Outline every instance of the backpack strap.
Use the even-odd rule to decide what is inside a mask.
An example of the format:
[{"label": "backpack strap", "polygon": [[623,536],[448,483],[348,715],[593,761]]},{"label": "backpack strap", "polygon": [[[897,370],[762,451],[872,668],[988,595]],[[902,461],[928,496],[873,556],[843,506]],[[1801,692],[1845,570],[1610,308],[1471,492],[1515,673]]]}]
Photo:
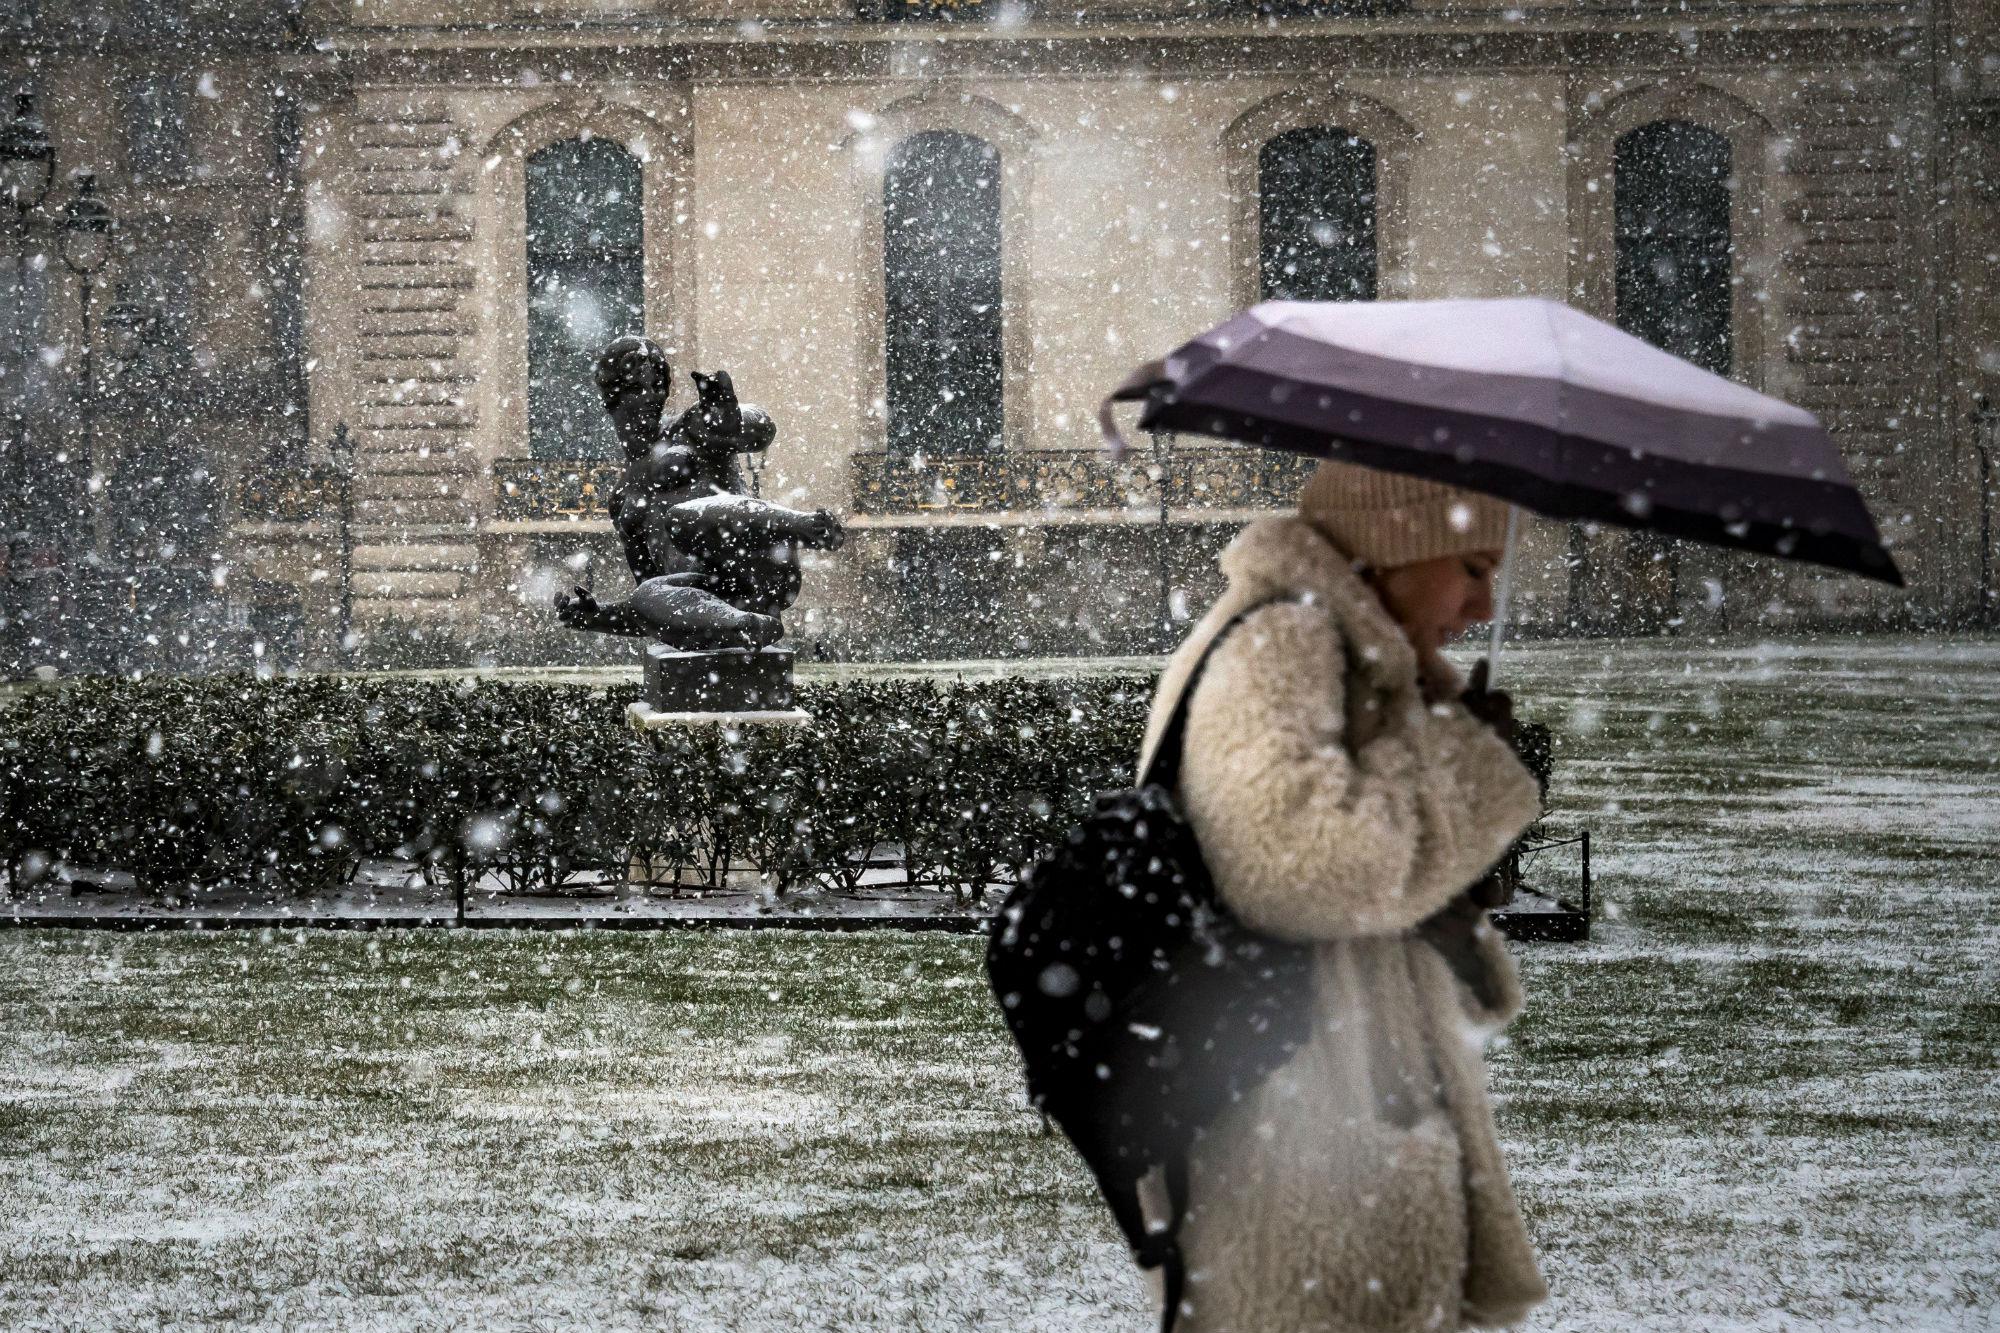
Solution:
[{"label": "backpack strap", "polygon": [[[1147,1235],[1136,1257],[1143,1268],[1161,1268],[1164,1291],[1161,1333],[1173,1333],[1185,1294],[1186,1264],[1178,1237],[1188,1207],[1189,1165],[1184,1157],[1159,1163],[1164,1176],[1167,1211],[1164,1227]],[[1157,784],[1172,792],[1178,787],[1187,712],[1191,699],[1217,646],[1237,625],[1257,611],[1280,602],[1302,600],[1294,596],[1280,596],[1253,603],[1230,616],[1208,639],[1175,699],[1166,724],[1137,785]]]},{"label": "backpack strap", "polygon": [[[1187,1162],[1185,1158],[1158,1164],[1165,1179],[1168,1213],[1163,1225],[1148,1226],[1136,1181],[1121,1182],[1118,1192],[1107,1190],[1104,1195],[1133,1241],[1134,1256],[1141,1269],[1161,1269],[1164,1292],[1161,1333],[1172,1333],[1185,1294],[1186,1266],[1178,1235],[1187,1209]],[[1129,1226],[1125,1213],[1130,1212]]]},{"label": "backpack strap", "polygon": [[1179,1234],[1188,1205],[1188,1161],[1183,1157],[1163,1164],[1169,1211],[1166,1229],[1162,1236],[1161,1259],[1164,1293],[1161,1333],[1173,1333],[1185,1294],[1186,1264],[1179,1242]]},{"label": "backpack strap", "polygon": [[1144,770],[1137,775],[1135,786],[1158,785],[1170,791],[1177,790],[1188,707],[1213,653],[1229,632],[1255,612],[1280,602],[1299,602],[1301,598],[1294,596],[1277,596],[1253,603],[1239,610],[1212,633],[1183,683]]}]

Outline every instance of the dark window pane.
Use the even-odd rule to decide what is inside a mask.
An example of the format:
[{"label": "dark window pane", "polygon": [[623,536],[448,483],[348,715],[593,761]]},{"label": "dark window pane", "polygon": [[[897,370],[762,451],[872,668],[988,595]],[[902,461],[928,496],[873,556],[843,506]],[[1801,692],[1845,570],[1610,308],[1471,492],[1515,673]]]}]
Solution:
[{"label": "dark window pane", "polygon": [[126,86],[123,107],[131,177],[140,181],[173,181],[185,178],[189,168],[188,91],[184,77],[163,73],[149,73],[138,76]]},{"label": "dark window pane", "polygon": [[180,369],[189,361],[199,326],[197,303],[199,252],[187,235],[161,232],[150,237],[123,260],[118,287],[125,296],[153,309],[160,321],[161,355],[164,364]]},{"label": "dark window pane", "polygon": [[1224,13],[1250,13],[1277,17],[1374,16],[1404,13],[1409,11],[1408,0],[1228,0],[1217,9]]},{"label": "dark window pane", "polygon": [[923,132],[902,141],[890,155],[885,179],[884,238],[888,444],[895,451],[971,452],[999,447],[1002,430],[1002,361],[1000,157],[983,139],[954,132]]},{"label": "dark window pane", "polygon": [[907,530],[896,535],[890,573],[902,613],[902,651],[918,658],[978,657],[998,655],[1007,649],[1003,562],[997,558],[1004,549],[1003,534],[996,529],[969,527]]},{"label": "dark window pane", "polygon": [[552,459],[614,457],[618,446],[592,381],[596,355],[614,336],[643,331],[643,232],[640,164],[615,142],[593,139],[561,142],[534,153],[527,162],[528,392],[530,451],[535,457]]},{"label": "dark window pane", "polygon": [[1684,121],[1658,121],[1625,133],[1615,145],[1616,311],[1620,327],[1702,367],[1725,374],[1732,366],[1731,303],[1731,149],[1726,137]]},{"label": "dark window pane", "polygon": [[1373,300],[1377,294],[1377,162],[1373,144],[1339,127],[1309,127],[1286,132],[1267,141],[1259,154],[1259,234],[1260,292],[1264,299],[1325,300]]},{"label": "dark window pane", "polygon": [[126,7],[124,17],[135,34],[155,40],[183,35],[190,29],[189,6],[179,0],[140,0]]},{"label": "dark window pane", "polygon": [[0,0],[0,31],[25,35],[35,27],[41,6],[39,0]]},{"label": "dark window pane", "polygon": [[899,22],[936,22],[977,21],[984,18],[987,7],[984,0],[880,0],[879,15],[883,20]]},{"label": "dark window pane", "polygon": [[278,372],[283,389],[298,401],[303,402],[306,327],[303,297],[302,134],[298,102],[287,91],[279,89],[273,115],[274,190],[269,201],[279,220],[279,242],[272,266],[275,282],[270,285],[269,296],[277,345]]}]

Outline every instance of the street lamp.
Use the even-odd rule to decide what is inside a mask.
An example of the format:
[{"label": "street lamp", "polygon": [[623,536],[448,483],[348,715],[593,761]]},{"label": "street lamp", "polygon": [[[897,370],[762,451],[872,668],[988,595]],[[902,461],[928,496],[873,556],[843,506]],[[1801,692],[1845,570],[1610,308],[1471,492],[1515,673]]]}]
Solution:
[{"label": "street lamp", "polygon": [[85,171],[78,176],[77,192],[67,207],[60,225],[59,252],[66,267],[78,276],[81,332],[81,359],[79,399],[83,432],[82,465],[96,467],[94,358],[91,316],[97,276],[111,260],[116,221],[108,205],[96,194],[96,174]]},{"label": "street lamp", "polygon": [[[107,356],[103,379],[112,398],[145,411],[161,387],[158,357],[163,345],[165,329],[159,304],[134,296],[128,283],[119,282],[114,300],[102,319]],[[158,422],[157,411],[146,411],[147,419]]]},{"label": "street lamp", "polygon": [[102,321],[106,354],[103,381],[110,404],[124,428],[115,433],[117,476],[102,505],[115,563],[136,568],[158,554],[165,529],[186,517],[175,512],[176,500],[163,457],[166,428],[159,402],[161,383],[157,358],[162,329],[159,309],[153,303],[134,297],[129,285],[121,281]]},{"label": "street lamp", "polygon": [[1172,614],[1169,518],[1170,512],[1169,484],[1172,441],[1170,433],[1154,430],[1150,436],[1153,474],[1155,481],[1157,500],[1156,552],[1159,587],[1159,597],[1155,629],[1160,652],[1172,651],[1175,630]]},{"label": "street lamp", "polygon": [[85,170],[77,175],[77,191],[67,207],[62,220],[59,251],[67,267],[82,277],[93,279],[110,260],[117,223],[109,207],[97,193],[96,174]]},{"label": "street lamp", "polygon": [[1979,585],[1978,602],[1980,627],[1990,629],[2000,626],[2000,607],[1996,607],[1996,598],[2000,593],[1994,586],[1992,522],[1993,494],[1993,452],[2000,439],[2000,412],[1984,394],[1976,396],[1972,421],[1978,433],[1973,445],[1979,468]]},{"label": "street lamp", "polygon": [[340,606],[336,646],[337,661],[345,664],[349,658],[353,619],[352,575],[353,544],[352,535],[352,508],[353,484],[357,472],[355,446],[346,421],[337,422],[329,446],[331,468],[338,491],[338,523]]},{"label": "street lamp", "polygon": [[10,493],[18,489],[13,473],[23,462],[25,451],[26,382],[30,340],[25,333],[25,289],[27,284],[29,216],[45,202],[54,182],[55,148],[35,110],[31,93],[16,93],[14,119],[0,133],[0,197],[13,211],[14,268],[11,287],[11,328],[15,330],[12,352],[20,367],[9,378],[7,394],[10,419],[6,451],[7,468],[0,469],[0,482]]},{"label": "street lamp", "polygon": [[25,233],[27,215],[40,207],[45,201],[54,181],[55,151],[44,125],[34,110],[32,94],[21,92],[15,95],[15,119],[0,132],[0,195],[17,213],[17,228]]}]

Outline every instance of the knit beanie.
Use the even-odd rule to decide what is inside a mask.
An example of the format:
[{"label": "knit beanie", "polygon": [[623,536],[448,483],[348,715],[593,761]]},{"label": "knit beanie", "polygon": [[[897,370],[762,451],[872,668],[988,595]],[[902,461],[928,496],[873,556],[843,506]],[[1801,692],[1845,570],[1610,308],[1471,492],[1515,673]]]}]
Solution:
[{"label": "knit beanie", "polygon": [[1308,482],[1299,501],[1299,514],[1344,553],[1369,568],[1383,570],[1424,560],[1504,547],[1509,507],[1505,501],[1440,483],[1333,460],[1322,461]]}]

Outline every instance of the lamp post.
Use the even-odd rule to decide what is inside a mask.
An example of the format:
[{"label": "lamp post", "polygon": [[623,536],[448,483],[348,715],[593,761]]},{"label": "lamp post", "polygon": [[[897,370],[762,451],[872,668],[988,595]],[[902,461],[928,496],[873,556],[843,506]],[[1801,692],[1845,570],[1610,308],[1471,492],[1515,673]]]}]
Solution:
[{"label": "lamp post", "polygon": [[1993,493],[1993,451],[2000,438],[2000,412],[1984,394],[1976,396],[1972,419],[1977,433],[1973,445],[1979,471],[1979,622],[1982,628],[1992,629],[2000,625],[2000,606],[1995,605],[2000,593],[1994,586],[1992,523]]},{"label": "lamp post", "polygon": [[1173,648],[1174,628],[1172,614],[1169,528],[1170,502],[1169,489],[1172,440],[1169,432],[1153,431],[1150,436],[1153,472],[1157,498],[1156,549],[1159,595],[1155,626],[1155,633],[1160,652],[1169,651]]},{"label": "lamp post", "polygon": [[[147,353],[159,344],[161,317],[159,305],[136,298],[127,282],[119,282],[113,304],[106,312],[104,323],[108,345],[113,357],[122,366],[143,367]],[[113,373],[121,375],[135,372],[120,371]]]},{"label": "lamp post", "polygon": [[1567,608],[1568,630],[1573,635],[1579,634],[1591,615],[1587,600],[1591,569],[1589,536],[1582,521],[1574,521],[1569,524],[1567,557],[1565,563],[1567,570]]},{"label": "lamp post", "polygon": [[44,204],[53,184],[56,152],[44,125],[34,110],[32,94],[16,93],[14,118],[0,133],[0,198],[11,208],[14,269],[11,286],[11,326],[14,332],[13,353],[19,364],[8,385],[9,426],[4,469],[0,469],[0,485],[12,489],[25,453],[26,372],[28,367],[28,339],[25,332],[25,289],[27,284],[29,217]]},{"label": "lamp post", "polygon": [[338,538],[340,603],[337,626],[336,660],[345,666],[350,656],[353,610],[352,585],[352,494],[356,469],[355,446],[346,423],[342,420],[337,422],[329,446],[331,468],[338,494]]},{"label": "lamp post", "polygon": [[79,399],[83,435],[82,466],[95,469],[96,458],[94,353],[91,318],[97,276],[110,261],[117,223],[108,205],[96,194],[96,175],[85,171],[78,176],[77,192],[67,207],[60,226],[59,252],[64,263],[79,279],[81,355]]},{"label": "lamp post", "polygon": [[158,555],[163,520],[172,515],[174,489],[162,456],[165,431],[157,399],[162,387],[157,359],[163,327],[158,306],[135,297],[127,283],[119,282],[114,301],[102,318],[106,355],[103,379],[111,405],[124,426],[115,436],[118,480],[107,490],[107,525],[112,533],[112,552],[118,563],[145,564]]},{"label": "lamp post", "polygon": [[26,215],[42,205],[53,184],[55,152],[45,127],[34,109],[32,93],[17,92],[14,119],[0,134],[0,194],[19,216],[19,224],[25,231]]}]

